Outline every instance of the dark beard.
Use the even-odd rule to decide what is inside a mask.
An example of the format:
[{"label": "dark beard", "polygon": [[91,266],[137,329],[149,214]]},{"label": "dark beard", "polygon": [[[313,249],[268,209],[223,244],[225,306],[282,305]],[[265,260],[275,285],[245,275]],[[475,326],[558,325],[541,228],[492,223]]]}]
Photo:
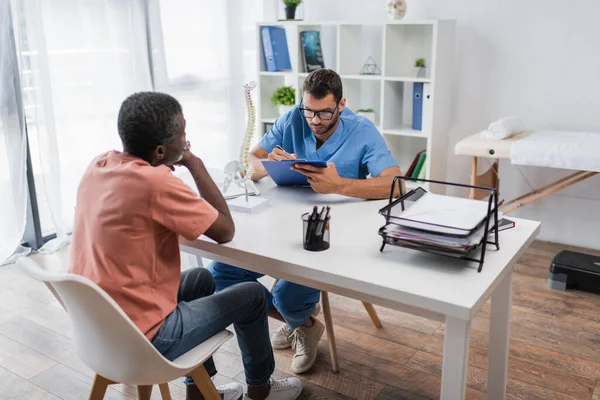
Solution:
[{"label": "dark beard", "polygon": [[330,131],[335,125],[338,122],[339,118],[339,113],[337,117],[338,118],[332,119],[332,121],[322,133],[318,133],[317,135],[324,135],[330,132]]}]

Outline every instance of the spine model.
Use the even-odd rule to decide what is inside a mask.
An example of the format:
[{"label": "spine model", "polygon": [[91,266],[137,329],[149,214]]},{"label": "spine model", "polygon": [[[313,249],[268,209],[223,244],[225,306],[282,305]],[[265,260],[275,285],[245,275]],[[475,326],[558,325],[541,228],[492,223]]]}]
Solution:
[{"label": "spine model", "polygon": [[241,175],[244,177],[254,172],[250,170],[251,166],[249,158],[249,152],[256,125],[256,110],[252,99],[251,92],[256,86],[256,82],[252,81],[244,85],[245,91],[245,104],[247,121],[246,122],[246,129],[240,150],[239,163],[240,163]]}]

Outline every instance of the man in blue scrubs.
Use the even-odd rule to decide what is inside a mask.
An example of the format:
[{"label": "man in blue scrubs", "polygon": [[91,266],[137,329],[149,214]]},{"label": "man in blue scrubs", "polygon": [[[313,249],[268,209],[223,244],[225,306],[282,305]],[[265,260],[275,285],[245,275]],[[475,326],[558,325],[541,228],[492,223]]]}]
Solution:
[{"label": "man in blue scrubs", "polygon": [[[276,160],[301,158],[309,160],[328,161],[328,168],[319,168],[306,165],[295,167],[297,171],[306,175],[313,190],[320,193],[332,193],[366,199],[388,198],[393,177],[401,174],[400,168],[388,149],[382,136],[369,120],[345,108],[346,100],[342,95],[342,83],[338,73],[328,69],[318,69],[307,76],[304,83],[302,104],[277,120],[271,130],[266,133],[252,153],[256,170],[252,180],[258,180],[268,175],[259,160],[264,159]],[[316,360],[318,343],[324,331],[324,324],[315,318],[319,311],[320,291],[280,279],[274,289],[273,294],[267,291],[267,296],[277,310],[270,309],[270,315],[285,321],[284,325],[274,333],[271,339],[273,349],[284,349],[294,346],[296,351],[292,363],[294,373],[301,373],[310,369]],[[214,276],[219,291],[238,282],[255,281],[263,275],[214,261],[209,267]]]}]

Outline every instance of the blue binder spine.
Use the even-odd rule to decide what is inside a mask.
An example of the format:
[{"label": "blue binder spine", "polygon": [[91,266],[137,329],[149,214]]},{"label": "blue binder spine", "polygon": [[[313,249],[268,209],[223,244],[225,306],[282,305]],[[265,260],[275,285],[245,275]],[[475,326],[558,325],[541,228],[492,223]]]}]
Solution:
[{"label": "blue binder spine", "polygon": [[267,71],[282,71],[291,70],[291,62],[287,42],[285,29],[278,27],[268,27],[266,26],[261,28],[263,47],[265,60],[265,64]]},{"label": "blue binder spine", "polygon": [[423,102],[423,82],[415,82],[413,86],[413,101],[412,130],[422,130],[422,124]]},{"label": "blue binder spine", "polygon": [[265,66],[267,71],[271,72],[276,71],[276,67],[274,58],[273,53],[273,48],[272,44],[270,27],[262,27],[261,32],[263,48],[263,52],[265,61]]}]

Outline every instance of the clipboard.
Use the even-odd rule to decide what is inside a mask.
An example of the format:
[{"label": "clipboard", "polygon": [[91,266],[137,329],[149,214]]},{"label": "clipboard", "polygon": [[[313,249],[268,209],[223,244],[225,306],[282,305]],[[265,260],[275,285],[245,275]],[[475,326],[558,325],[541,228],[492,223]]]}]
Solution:
[{"label": "clipboard", "polygon": [[321,168],[327,167],[327,163],[323,161],[310,161],[302,159],[295,160],[282,160],[278,161],[266,160],[262,160],[263,165],[274,182],[279,186],[309,186],[306,176],[296,171],[291,170],[291,166],[298,164],[306,164],[315,166]]}]

